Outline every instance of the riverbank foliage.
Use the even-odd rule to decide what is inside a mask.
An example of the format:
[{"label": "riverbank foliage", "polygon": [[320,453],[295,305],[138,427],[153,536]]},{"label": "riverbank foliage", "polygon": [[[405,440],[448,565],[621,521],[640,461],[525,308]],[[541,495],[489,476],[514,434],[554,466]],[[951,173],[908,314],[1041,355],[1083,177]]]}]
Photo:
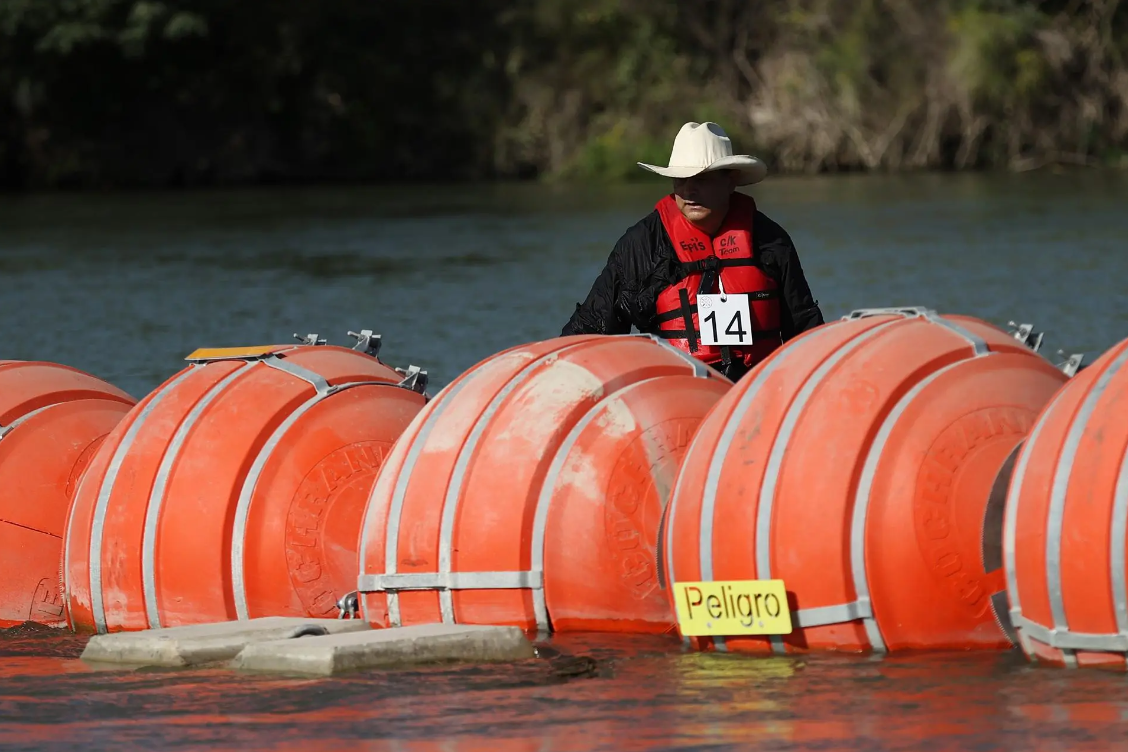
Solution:
[{"label": "riverbank foliage", "polygon": [[714,119],[726,126],[740,150],[760,154],[777,170],[797,172],[980,168],[1029,169],[1052,163],[1123,164],[1128,153],[1128,4],[1115,0],[648,0],[272,0],[1,0],[0,5],[0,183],[12,187],[204,184],[277,181],[525,178],[617,180],[640,177],[635,160],[666,161],[671,138],[684,120]]}]

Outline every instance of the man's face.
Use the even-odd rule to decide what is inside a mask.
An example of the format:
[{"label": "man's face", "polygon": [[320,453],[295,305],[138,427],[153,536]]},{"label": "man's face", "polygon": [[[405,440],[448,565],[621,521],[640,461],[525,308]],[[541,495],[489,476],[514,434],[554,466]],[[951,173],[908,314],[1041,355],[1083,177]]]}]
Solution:
[{"label": "man's face", "polygon": [[738,172],[731,170],[703,173],[687,179],[674,179],[674,193],[677,206],[685,218],[696,225],[715,228],[720,226],[728,209],[731,194],[735,190],[738,177]]}]

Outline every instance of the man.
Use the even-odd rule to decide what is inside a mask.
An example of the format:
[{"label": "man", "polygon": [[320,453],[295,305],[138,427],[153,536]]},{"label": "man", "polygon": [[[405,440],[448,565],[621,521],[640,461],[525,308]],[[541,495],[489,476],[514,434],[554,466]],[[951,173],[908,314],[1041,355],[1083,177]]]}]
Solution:
[{"label": "man", "polygon": [[[664,338],[735,381],[789,338],[825,322],[820,308],[812,296],[791,239],[783,229],[757,209],[752,198],[736,191],[737,186],[759,183],[767,174],[765,163],[748,155],[733,155],[731,141],[718,124],[686,122],[674,141],[668,168],[639,163],[640,167],[673,179],[673,192],[660,200],[653,211],[621,236],[583,303],[578,303],[562,334],[628,334],[632,327]],[[707,339],[718,344],[703,343],[697,296],[705,295]]]}]

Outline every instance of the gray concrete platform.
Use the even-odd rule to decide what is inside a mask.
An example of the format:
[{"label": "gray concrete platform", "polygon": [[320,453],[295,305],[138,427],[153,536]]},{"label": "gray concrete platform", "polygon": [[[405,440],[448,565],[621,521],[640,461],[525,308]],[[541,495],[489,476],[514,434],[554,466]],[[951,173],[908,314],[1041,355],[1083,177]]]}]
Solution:
[{"label": "gray concrete platform", "polygon": [[494,662],[522,660],[536,656],[532,644],[518,627],[436,624],[373,630],[364,632],[247,644],[231,664],[241,670],[307,674],[327,676],[357,669],[449,661],[472,662]]},{"label": "gray concrete platform", "polygon": [[329,619],[286,617],[265,617],[248,620],[214,623],[130,632],[122,632],[94,636],[88,642],[81,656],[82,660],[94,663],[129,664],[133,666],[157,666],[180,667],[230,660],[248,645],[258,642],[294,639],[303,634],[335,634],[372,631],[367,623],[359,619]]}]

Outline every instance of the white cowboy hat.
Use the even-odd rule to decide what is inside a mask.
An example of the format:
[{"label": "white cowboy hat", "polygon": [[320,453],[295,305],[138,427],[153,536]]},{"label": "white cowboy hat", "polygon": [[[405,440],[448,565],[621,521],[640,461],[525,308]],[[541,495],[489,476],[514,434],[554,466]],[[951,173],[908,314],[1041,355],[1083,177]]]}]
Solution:
[{"label": "white cowboy hat", "polygon": [[749,155],[733,155],[731,140],[720,126],[712,122],[686,122],[675,137],[668,168],[637,162],[640,167],[668,178],[688,178],[701,173],[722,170],[736,170],[741,174],[737,185],[749,185],[760,182],[766,177],[767,167],[763,162]]}]

